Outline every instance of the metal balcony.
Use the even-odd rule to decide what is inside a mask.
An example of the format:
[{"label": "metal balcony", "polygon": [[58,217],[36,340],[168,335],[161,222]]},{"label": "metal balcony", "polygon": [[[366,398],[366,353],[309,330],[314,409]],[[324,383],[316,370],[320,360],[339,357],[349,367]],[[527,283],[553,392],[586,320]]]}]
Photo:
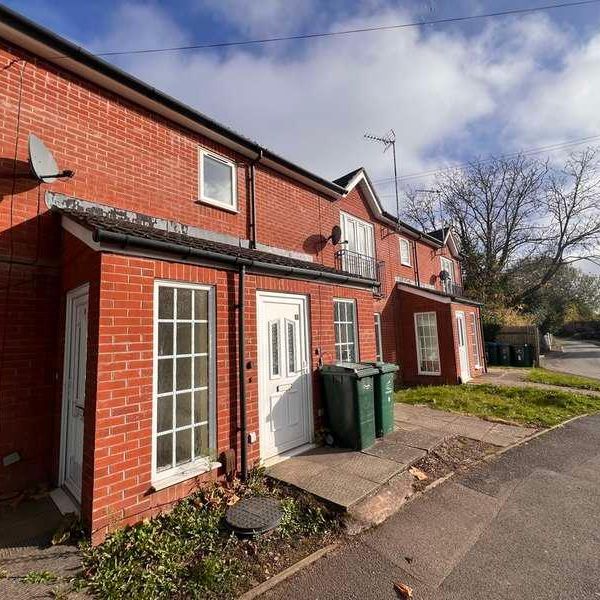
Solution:
[{"label": "metal balcony", "polygon": [[383,272],[385,263],[382,261],[377,261],[375,258],[345,249],[341,249],[335,253],[336,267],[342,270],[367,279],[371,279],[375,282],[379,283],[379,287],[380,293],[383,283]]},{"label": "metal balcony", "polygon": [[464,290],[463,286],[461,286],[452,282],[447,281],[442,283],[442,290],[447,294],[451,296],[460,297],[464,297]]}]

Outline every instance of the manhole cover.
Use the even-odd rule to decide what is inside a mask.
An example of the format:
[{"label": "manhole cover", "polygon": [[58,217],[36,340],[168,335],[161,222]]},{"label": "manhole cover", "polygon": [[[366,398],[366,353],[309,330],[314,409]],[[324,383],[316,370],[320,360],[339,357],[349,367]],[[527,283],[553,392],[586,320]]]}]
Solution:
[{"label": "manhole cover", "polygon": [[264,533],[278,526],[282,516],[282,511],[279,502],[272,498],[254,497],[241,500],[227,510],[225,519],[229,527],[240,535],[252,535]]}]

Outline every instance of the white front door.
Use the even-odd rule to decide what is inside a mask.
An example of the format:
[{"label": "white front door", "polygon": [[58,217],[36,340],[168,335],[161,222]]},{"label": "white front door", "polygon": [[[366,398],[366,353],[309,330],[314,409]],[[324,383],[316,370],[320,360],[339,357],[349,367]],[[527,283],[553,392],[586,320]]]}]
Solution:
[{"label": "white front door", "polygon": [[265,460],[310,442],[312,438],[312,418],[310,402],[310,385],[307,310],[306,297],[259,292],[257,296],[257,309],[259,377],[259,411],[261,459]]},{"label": "white front door", "polygon": [[77,501],[81,501],[83,447],[85,397],[88,315],[88,288],[87,284],[68,293],[66,305],[65,348],[63,400],[62,441],[61,464],[61,478],[60,483],[65,485]]},{"label": "white front door", "polygon": [[471,379],[469,364],[466,331],[465,316],[463,312],[457,312],[456,315],[457,324],[458,346],[460,366],[461,380],[464,383]]}]

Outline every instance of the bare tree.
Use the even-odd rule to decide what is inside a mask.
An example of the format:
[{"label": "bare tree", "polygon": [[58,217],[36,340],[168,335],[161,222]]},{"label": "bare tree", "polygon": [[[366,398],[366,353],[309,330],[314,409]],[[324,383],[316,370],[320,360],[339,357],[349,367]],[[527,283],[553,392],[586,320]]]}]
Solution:
[{"label": "bare tree", "polygon": [[561,171],[551,173],[548,181],[544,202],[547,224],[541,228],[543,234],[535,239],[536,248],[532,250],[532,255],[545,259],[545,267],[537,278],[518,293],[514,300],[519,301],[524,299],[541,288],[552,279],[563,265],[572,264],[582,260],[596,261],[600,259],[600,174],[598,156],[598,150],[590,148],[580,153],[571,155]]},{"label": "bare tree", "polygon": [[[472,163],[465,168],[447,171],[438,177],[435,186],[439,191],[439,201],[431,194],[422,194],[415,190],[408,190],[404,217],[428,230],[451,222],[460,242],[467,288],[485,301],[498,296],[516,305],[548,283],[561,266],[584,259],[600,261],[600,180],[597,150],[589,149],[583,152],[571,155],[562,170],[551,169],[547,163],[521,155],[510,158],[500,158]],[[533,277],[519,277],[524,258],[530,258],[545,269],[537,269]]]}]

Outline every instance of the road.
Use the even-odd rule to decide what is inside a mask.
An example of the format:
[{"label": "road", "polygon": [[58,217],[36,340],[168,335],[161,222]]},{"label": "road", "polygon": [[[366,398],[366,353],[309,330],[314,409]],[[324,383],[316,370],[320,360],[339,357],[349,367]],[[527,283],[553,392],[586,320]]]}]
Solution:
[{"label": "road", "polygon": [[399,599],[392,586],[397,580],[413,587],[415,600],[559,600],[600,599],[600,414],[573,421],[508,451],[467,474],[454,477],[410,503],[380,527],[358,536],[262,596],[264,600],[302,599],[342,600]]},{"label": "road", "polygon": [[563,347],[563,352],[553,352],[548,354],[544,360],[543,366],[550,369],[578,375],[600,378],[600,344],[581,340],[576,340],[556,339],[555,343]]}]

